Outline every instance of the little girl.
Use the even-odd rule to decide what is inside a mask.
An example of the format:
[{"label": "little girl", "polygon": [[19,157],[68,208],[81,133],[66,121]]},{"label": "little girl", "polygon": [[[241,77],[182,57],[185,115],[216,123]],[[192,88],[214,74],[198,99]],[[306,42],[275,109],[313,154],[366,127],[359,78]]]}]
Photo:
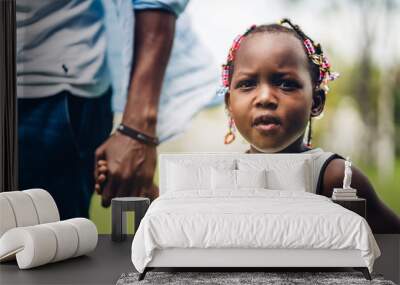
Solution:
[{"label": "little girl", "polygon": [[[278,24],[253,26],[243,34],[236,38],[229,52],[227,62],[223,67],[222,79],[223,85],[219,92],[225,96],[226,107],[230,116],[229,131],[225,138],[226,145],[235,139],[234,131],[236,127],[240,133],[250,144],[250,148],[247,153],[321,153],[324,160],[321,166],[316,192],[331,198],[334,187],[341,188],[343,184],[344,172],[344,160],[340,155],[324,152],[319,148],[311,149],[311,120],[322,113],[325,102],[325,97],[328,92],[328,82],[335,79],[339,74],[330,71],[330,65],[322,50],[321,46],[308,37],[297,25],[293,25],[288,19],[284,19]],[[351,186],[358,190],[358,196],[367,200],[367,220],[374,233],[400,233],[400,219],[380,201],[371,184],[358,168],[352,167],[353,176]],[[306,144],[303,143],[307,125],[309,125]]]},{"label": "little girl", "polygon": [[[320,115],[323,110],[328,89],[327,83],[336,78],[337,74],[330,71],[330,65],[323,53],[321,46],[305,35],[299,27],[285,18],[280,24],[253,26],[243,34],[236,38],[229,52],[227,62],[223,67],[222,79],[223,85],[219,92],[225,96],[225,102],[230,118],[230,129],[225,138],[226,145],[235,139],[234,131],[236,128],[250,144],[250,148],[246,153],[314,153],[321,152],[326,159],[322,162],[316,194],[331,197],[333,189],[342,187],[344,175],[344,161],[342,157],[336,154],[326,153],[319,148],[311,149],[311,122],[312,118]],[[380,201],[368,179],[357,168],[352,167],[353,174],[351,187],[358,189],[358,195],[367,200],[367,219],[374,233],[400,233],[400,219]],[[105,180],[107,169],[103,162],[99,162],[96,189],[100,189],[101,183]],[[309,129],[307,136],[307,144],[303,143],[307,125]]]}]

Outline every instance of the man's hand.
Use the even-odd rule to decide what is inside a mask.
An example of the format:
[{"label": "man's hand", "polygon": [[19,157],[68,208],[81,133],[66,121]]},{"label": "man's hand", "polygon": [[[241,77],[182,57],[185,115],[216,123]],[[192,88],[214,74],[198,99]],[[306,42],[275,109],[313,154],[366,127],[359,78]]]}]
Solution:
[{"label": "man's hand", "polygon": [[[175,28],[176,16],[169,12],[157,10],[144,10],[135,12],[135,35],[132,71],[128,96],[122,119],[123,124],[152,137],[156,137],[156,127],[159,99],[165,71],[169,58],[173,42]],[[118,196],[145,196],[151,199],[158,197],[158,188],[152,183],[156,165],[156,147],[144,144],[117,132],[96,150],[96,169],[95,173],[96,183],[95,190],[102,195],[102,205],[106,207],[110,205],[111,198]]]},{"label": "man's hand", "polygon": [[96,150],[96,165],[95,169],[96,184],[95,188],[98,193],[102,195],[102,207],[109,207],[112,197],[136,196],[147,197],[152,200],[158,197],[158,187],[153,184],[153,180],[156,164],[156,159],[157,155],[155,147],[143,144],[117,132],[116,132]]}]

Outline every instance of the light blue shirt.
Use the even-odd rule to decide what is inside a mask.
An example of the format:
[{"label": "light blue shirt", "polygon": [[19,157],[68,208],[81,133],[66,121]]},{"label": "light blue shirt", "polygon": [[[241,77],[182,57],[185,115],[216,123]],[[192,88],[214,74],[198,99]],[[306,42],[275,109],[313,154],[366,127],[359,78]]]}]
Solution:
[{"label": "light blue shirt", "polygon": [[[113,106],[115,111],[122,111],[126,101],[133,52],[134,10],[163,9],[180,16],[189,0],[163,0],[157,1],[139,0],[17,0],[17,94],[19,98],[37,98],[51,96],[66,90],[75,95],[90,98],[101,96],[112,84],[113,88]],[[183,131],[192,117],[203,107],[222,102],[213,94],[218,84],[218,68],[191,28],[189,17],[184,15],[178,18],[174,43],[161,94],[158,118],[157,133],[161,141],[165,140]]]}]

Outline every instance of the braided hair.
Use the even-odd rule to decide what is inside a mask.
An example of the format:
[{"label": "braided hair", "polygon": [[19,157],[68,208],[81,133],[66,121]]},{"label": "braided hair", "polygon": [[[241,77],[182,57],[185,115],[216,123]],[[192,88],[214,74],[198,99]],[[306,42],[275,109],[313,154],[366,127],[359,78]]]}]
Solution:
[{"label": "braided hair", "polygon": [[[329,81],[335,80],[338,76],[338,73],[330,71],[330,65],[326,57],[324,56],[322,48],[320,44],[316,43],[308,36],[304,33],[298,25],[293,24],[290,20],[285,18],[283,19],[277,24],[260,25],[260,26],[253,25],[243,34],[236,37],[229,51],[226,63],[222,65],[222,85],[218,92],[219,95],[226,95],[229,88],[234,70],[234,65],[236,54],[243,39],[251,34],[260,33],[284,33],[292,35],[301,41],[305,52],[308,57],[308,66],[314,90],[318,95],[324,98],[329,90],[327,85]],[[307,139],[307,145],[311,147],[312,133],[312,120],[310,115]],[[227,96],[225,96],[225,103],[227,103]],[[289,27],[284,26],[286,23]]]}]

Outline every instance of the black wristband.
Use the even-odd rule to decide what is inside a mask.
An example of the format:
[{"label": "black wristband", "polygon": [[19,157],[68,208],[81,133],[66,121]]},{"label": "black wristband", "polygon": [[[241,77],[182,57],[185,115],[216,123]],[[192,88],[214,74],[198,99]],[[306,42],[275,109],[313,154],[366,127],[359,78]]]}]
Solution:
[{"label": "black wristband", "polygon": [[159,141],[157,137],[152,137],[142,133],[134,129],[130,128],[126,126],[121,123],[118,127],[117,130],[121,133],[131,138],[139,141],[145,144],[150,145],[157,146],[159,143]]}]

